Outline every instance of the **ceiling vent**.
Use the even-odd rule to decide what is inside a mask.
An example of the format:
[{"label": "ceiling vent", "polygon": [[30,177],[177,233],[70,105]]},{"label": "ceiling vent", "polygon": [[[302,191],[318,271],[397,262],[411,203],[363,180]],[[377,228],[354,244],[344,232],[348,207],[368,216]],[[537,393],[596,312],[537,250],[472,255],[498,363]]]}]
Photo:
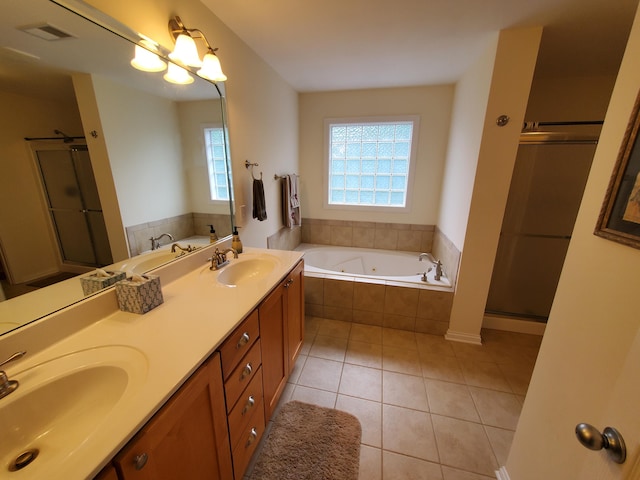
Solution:
[{"label": "ceiling vent", "polygon": [[74,38],[74,36],[69,33],[62,30],[52,25],[47,23],[42,23],[44,24],[31,25],[20,27],[18,29],[27,33],[48,41],[52,41],[59,40],[67,38]]}]

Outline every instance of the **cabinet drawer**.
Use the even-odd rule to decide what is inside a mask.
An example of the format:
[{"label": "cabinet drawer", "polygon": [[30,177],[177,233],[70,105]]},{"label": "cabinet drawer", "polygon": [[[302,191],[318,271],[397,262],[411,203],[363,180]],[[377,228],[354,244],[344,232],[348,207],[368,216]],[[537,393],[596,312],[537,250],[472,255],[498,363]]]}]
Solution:
[{"label": "cabinet drawer", "polygon": [[259,327],[258,312],[254,311],[250,315],[240,326],[236,328],[232,334],[225,341],[220,348],[223,376],[225,380],[229,377],[240,361],[253,345],[259,336]]},{"label": "cabinet drawer", "polygon": [[260,340],[259,338],[233,371],[225,383],[225,392],[227,411],[229,413],[246,387],[254,377],[261,365],[261,355]]},{"label": "cabinet drawer", "polygon": [[242,434],[250,422],[256,410],[263,410],[262,375],[262,369],[260,368],[240,397],[236,404],[228,415],[228,420],[231,445],[233,449],[238,442]]},{"label": "cabinet drawer", "polygon": [[233,461],[235,478],[239,479],[243,478],[246,468],[262,437],[265,428],[264,413],[264,409],[261,407],[255,411],[249,424],[243,431],[239,441],[233,450]]}]

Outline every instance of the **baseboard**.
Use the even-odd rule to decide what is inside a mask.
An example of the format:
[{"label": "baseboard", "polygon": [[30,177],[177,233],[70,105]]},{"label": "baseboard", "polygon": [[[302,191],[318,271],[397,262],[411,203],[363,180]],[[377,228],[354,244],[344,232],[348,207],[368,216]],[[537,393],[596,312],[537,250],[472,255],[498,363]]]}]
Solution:
[{"label": "baseboard", "polygon": [[506,317],[495,315],[485,315],[484,318],[482,327],[485,328],[505,331],[530,334],[543,336],[547,325],[545,323],[510,317]]},{"label": "baseboard", "polygon": [[452,341],[455,341],[465,343],[480,345],[482,344],[481,337],[479,334],[472,334],[461,332],[456,332],[449,329],[445,335],[445,339]]},{"label": "baseboard", "polygon": [[496,479],[499,480],[510,480],[510,478],[505,466],[501,466],[499,470],[495,471]]}]

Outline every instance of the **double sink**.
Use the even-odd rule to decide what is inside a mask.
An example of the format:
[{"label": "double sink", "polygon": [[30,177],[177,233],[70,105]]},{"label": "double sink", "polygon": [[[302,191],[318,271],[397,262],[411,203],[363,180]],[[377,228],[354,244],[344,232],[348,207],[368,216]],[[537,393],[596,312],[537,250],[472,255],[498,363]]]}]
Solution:
[{"label": "double sink", "polygon": [[[78,449],[111,422],[125,415],[139,393],[143,395],[150,363],[145,351],[131,346],[114,344],[104,344],[60,354],[60,348],[52,350],[51,359],[45,350],[38,353],[36,362],[23,362],[28,368],[17,370],[19,364],[10,369],[9,379],[18,381],[20,387],[0,400],[0,478],[47,478],[47,472],[59,469],[64,462],[72,462]],[[241,292],[268,278],[282,263],[277,256],[262,252],[242,254],[218,271],[211,271],[208,266],[197,270],[198,283],[206,282],[202,288],[235,288]]]}]

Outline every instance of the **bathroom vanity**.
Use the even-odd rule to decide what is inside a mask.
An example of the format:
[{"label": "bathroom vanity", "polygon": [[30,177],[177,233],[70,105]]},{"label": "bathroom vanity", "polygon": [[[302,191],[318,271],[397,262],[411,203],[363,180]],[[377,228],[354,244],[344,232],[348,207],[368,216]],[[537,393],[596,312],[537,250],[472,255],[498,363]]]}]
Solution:
[{"label": "bathroom vanity", "polygon": [[[97,478],[104,480],[199,478],[241,479],[272,415],[302,346],[304,314],[303,260],[301,252],[249,249],[220,270],[210,270],[207,260],[217,246],[210,246],[152,271],[161,277],[164,303],[142,316],[118,310],[114,289],[99,294],[0,339],[0,354],[7,357],[16,350],[27,350],[25,357],[5,366],[8,377],[20,381],[19,389],[0,400],[0,421],[4,430],[13,432],[0,445],[2,467],[0,479],[46,478],[51,479]],[[36,451],[33,461],[17,471],[8,471],[22,453]],[[60,402],[37,402],[52,395],[61,396]],[[42,410],[33,420],[34,410]]]}]

